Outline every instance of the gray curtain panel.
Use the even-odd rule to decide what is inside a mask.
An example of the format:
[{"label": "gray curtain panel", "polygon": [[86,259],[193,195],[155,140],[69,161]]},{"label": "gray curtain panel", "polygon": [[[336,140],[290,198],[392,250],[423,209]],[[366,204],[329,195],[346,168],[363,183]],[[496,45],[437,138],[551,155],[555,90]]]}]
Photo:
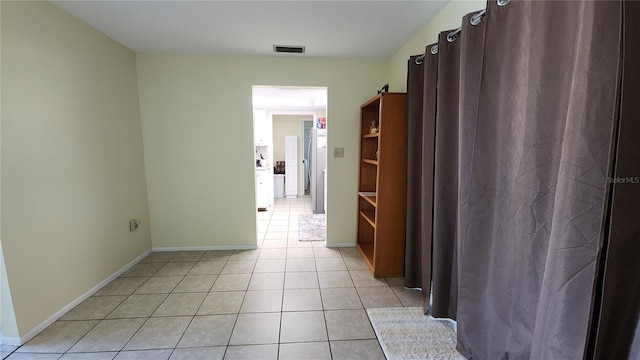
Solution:
[{"label": "gray curtain panel", "polygon": [[[433,315],[455,318],[458,322],[458,350],[468,359],[637,359],[639,350],[640,274],[639,234],[640,186],[634,179],[640,175],[640,145],[638,52],[640,11],[636,2],[533,2],[513,0],[503,7],[489,0],[486,15],[480,25],[472,26],[467,15],[460,35],[450,43],[440,38],[436,81],[430,77],[426,65],[422,127],[421,268],[432,267],[431,277],[422,272],[422,287],[427,289],[429,280],[433,282]],[[431,243],[433,250],[430,259],[424,250]]]}]

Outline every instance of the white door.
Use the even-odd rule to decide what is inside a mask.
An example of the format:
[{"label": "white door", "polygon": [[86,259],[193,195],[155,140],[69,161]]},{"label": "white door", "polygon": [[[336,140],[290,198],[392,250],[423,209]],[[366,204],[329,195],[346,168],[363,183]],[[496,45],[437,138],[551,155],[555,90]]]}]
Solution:
[{"label": "white door", "polygon": [[285,136],[285,195],[288,197],[296,197],[298,190],[298,168],[297,159],[298,155],[297,146],[297,136]]},{"label": "white door", "polygon": [[286,197],[296,197],[298,188],[297,183],[298,174],[297,173],[297,166],[285,166],[285,193]]},{"label": "white door", "polygon": [[297,136],[285,136],[285,166],[297,166]]}]

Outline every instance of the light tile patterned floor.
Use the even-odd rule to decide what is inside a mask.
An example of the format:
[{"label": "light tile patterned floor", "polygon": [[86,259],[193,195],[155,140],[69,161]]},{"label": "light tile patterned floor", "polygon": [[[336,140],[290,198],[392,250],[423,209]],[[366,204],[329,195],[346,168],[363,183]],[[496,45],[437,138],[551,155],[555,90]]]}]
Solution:
[{"label": "light tile patterned floor", "polygon": [[309,197],[295,199],[280,199],[270,211],[258,213],[259,250],[225,251],[159,252],[153,253],[64,316],[29,342],[9,355],[13,348],[3,347],[0,353],[11,360],[68,359],[82,360],[103,359],[119,360],[136,359],[164,360],[193,359],[385,359],[364,309],[371,307],[421,306],[420,293],[403,288],[401,279],[373,279],[359,255],[353,248],[332,249],[324,247],[324,242],[298,242],[297,237],[297,214],[311,213]]}]

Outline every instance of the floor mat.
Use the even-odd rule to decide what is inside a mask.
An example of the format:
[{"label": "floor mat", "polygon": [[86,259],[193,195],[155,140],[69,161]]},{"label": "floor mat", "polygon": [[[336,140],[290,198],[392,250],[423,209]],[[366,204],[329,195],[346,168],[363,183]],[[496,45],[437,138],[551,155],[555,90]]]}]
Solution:
[{"label": "floor mat", "polygon": [[298,215],[298,230],[299,234],[298,239],[300,241],[325,241],[325,225],[326,221],[325,214],[315,214],[311,215]]},{"label": "floor mat", "polygon": [[422,307],[409,307],[405,308],[379,308],[367,309],[367,313],[383,350],[388,360],[407,360],[411,359],[430,360],[462,360],[466,359],[456,350],[456,334],[451,323],[445,320],[439,320],[423,315]]}]

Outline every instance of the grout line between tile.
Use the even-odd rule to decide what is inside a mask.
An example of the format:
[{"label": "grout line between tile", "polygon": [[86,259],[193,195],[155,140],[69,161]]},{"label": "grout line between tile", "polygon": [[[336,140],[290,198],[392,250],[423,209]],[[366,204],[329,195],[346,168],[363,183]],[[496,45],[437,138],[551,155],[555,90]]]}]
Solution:
[{"label": "grout line between tile", "polygon": [[[258,221],[267,221],[267,229],[261,239],[257,239],[258,245],[258,256],[254,259],[237,259],[240,260],[249,260],[254,261],[246,288],[242,290],[244,293],[240,305],[240,309],[246,300],[251,282],[254,278],[257,265],[261,255],[266,254],[271,251],[277,253],[277,249],[284,249],[284,259],[282,259],[285,263],[282,293],[280,304],[279,332],[277,342],[273,345],[277,345],[277,355],[280,356],[280,347],[282,338],[284,306],[285,299],[284,292],[284,282],[287,272],[287,262],[292,248],[301,249],[311,249],[311,257],[302,259],[307,259],[313,262],[316,266],[314,270],[318,284],[317,288],[320,298],[321,306],[327,337],[327,341],[307,341],[291,342],[291,344],[300,343],[326,343],[329,347],[329,355],[333,358],[331,343],[342,341],[338,340],[331,341],[329,337],[329,332],[325,306],[323,296],[322,298],[323,290],[328,290],[320,287],[319,273],[316,262],[318,258],[315,250],[317,246],[295,246],[294,239],[289,238],[292,236],[291,226],[295,220],[293,218],[292,206],[296,207],[295,216],[301,214],[298,210],[299,202],[294,203],[289,200],[279,202],[269,211],[267,219],[258,219]],[[171,350],[170,356],[172,356],[178,348],[178,345],[197,316],[206,316],[204,315],[198,315],[207,297],[212,294],[222,292],[236,292],[240,290],[233,290],[213,291],[214,286],[219,280],[222,273],[231,260],[232,256],[242,252],[237,250],[232,252],[228,257],[207,259],[203,260],[207,252],[203,252],[195,261],[191,260],[186,262],[192,262],[196,264],[208,261],[216,261],[223,262],[221,269],[217,274],[203,274],[217,277],[210,288],[204,292],[205,296],[199,304],[195,313],[191,318],[189,322],[182,332],[176,344]],[[139,285],[131,293],[127,295],[110,311],[103,317],[96,322],[83,336],[67,349],[64,353],[65,354],[79,342],[83,339],[101,323],[107,320],[117,320],[108,318],[113,312],[133,295],[151,295],[151,293],[147,294],[135,294],[139,289],[152,279],[162,277],[157,275],[167,264],[178,262],[176,259],[181,252],[175,252],[169,257],[167,261],[151,262],[164,264],[156,270],[151,272],[151,276],[143,276],[148,278]],[[270,227],[274,225],[274,221],[282,221],[287,223],[286,238],[285,243],[282,248],[276,246],[267,248],[262,246],[265,242],[271,240],[266,239]],[[163,301],[154,308],[149,316],[142,317],[143,320],[140,326],[119,350],[113,351],[119,354],[123,352],[126,347],[148,322],[152,316],[171,294],[175,294],[180,282],[184,280],[188,273],[181,278],[181,280],[167,293],[157,293],[165,296]],[[372,326],[371,322],[358,289],[355,284],[352,272],[346,265],[345,258],[345,254],[341,251],[339,256],[346,268],[353,286],[348,288],[352,288],[356,291],[361,307],[365,312],[370,325]],[[238,322],[240,311],[241,310],[234,314],[235,318],[225,347],[223,356],[226,356],[230,346],[231,339]],[[394,296],[403,307],[406,306],[385,278],[386,287],[392,290]],[[303,200],[305,211],[310,206],[306,197]],[[209,346],[193,346],[192,348],[205,348]],[[138,317],[124,317],[119,319],[132,319]],[[286,207],[286,210],[276,212],[272,210],[276,209],[281,210]],[[261,260],[280,260],[278,259],[267,258]],[[274,218],[276,213],[282,216]],[[272,239],[275,241],[284,241],[281,239]],[[375,339],[379,342],[376,334]],[[287,217],[282,219],[286,213]],[[301,310],[297,312],[305,312]]]}]

